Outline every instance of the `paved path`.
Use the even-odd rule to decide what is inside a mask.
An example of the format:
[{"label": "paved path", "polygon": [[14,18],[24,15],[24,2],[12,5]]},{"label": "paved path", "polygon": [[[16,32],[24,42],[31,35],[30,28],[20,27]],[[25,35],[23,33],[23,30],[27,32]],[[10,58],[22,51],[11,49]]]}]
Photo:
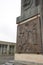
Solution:
[{"label": "paved path", "polygon": [[15,60],[14,65],[43,65],[43,63],[37,63],[33,62],[21,61],[16,61]]},{"label": "paved path", "polygon": [[[14,65],[43,65],[43,63],[39,63],[33,62],[21,61],[14,61],[14,63],[13,61]],[[1,65],[3,65],[2,63]]]}]

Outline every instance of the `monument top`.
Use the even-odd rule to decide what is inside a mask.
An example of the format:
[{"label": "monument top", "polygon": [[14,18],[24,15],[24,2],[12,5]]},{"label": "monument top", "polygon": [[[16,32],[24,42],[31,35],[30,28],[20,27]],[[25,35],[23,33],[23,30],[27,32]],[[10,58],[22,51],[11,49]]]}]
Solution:
[{"label": "monument top", "polygon": [[39,8],[40,10],[40,0],[21,0],[21,16],[19,17],[17,17],[17,24],[24,20],[26,20],[26,19],[38,14],[40,12]]}]

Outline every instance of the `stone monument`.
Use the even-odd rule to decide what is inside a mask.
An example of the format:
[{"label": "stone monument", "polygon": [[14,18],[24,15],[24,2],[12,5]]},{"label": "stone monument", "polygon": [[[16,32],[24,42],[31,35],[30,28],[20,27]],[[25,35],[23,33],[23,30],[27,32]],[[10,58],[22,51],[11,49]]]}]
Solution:
[{"label": "stone monument", "polygon": [[17,17],[17,22],[16,23],[18,24],[17,29],[17,41],[16,48],[16,52],[21,54],[22,53],[39,53],[37,54],[42,53],[43,53],[43,0],[21,0],[21,16]]}]

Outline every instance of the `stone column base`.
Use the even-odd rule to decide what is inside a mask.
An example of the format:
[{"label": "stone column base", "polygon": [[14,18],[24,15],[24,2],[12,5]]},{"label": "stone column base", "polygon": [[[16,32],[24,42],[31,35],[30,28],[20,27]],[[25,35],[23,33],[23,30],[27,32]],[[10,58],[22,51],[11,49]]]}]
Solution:
[{"label": "stone column base", "polygon": [[37,54],[15,54],[15,60],[24,61],[32,62],[43,63],[43,55]]}]

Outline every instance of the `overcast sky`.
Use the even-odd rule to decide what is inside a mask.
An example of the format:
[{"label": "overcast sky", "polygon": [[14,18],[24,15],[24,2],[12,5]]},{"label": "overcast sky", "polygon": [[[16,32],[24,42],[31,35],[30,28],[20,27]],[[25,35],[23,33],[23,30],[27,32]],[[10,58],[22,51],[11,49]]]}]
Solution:
[{"label": "overcast sky", "polygon": [[0,40],[5,41],[12,42],[16,42],[16,37],[17,31],[16,18],[17,17],[20,15],[20,0],[0,0]]}]

